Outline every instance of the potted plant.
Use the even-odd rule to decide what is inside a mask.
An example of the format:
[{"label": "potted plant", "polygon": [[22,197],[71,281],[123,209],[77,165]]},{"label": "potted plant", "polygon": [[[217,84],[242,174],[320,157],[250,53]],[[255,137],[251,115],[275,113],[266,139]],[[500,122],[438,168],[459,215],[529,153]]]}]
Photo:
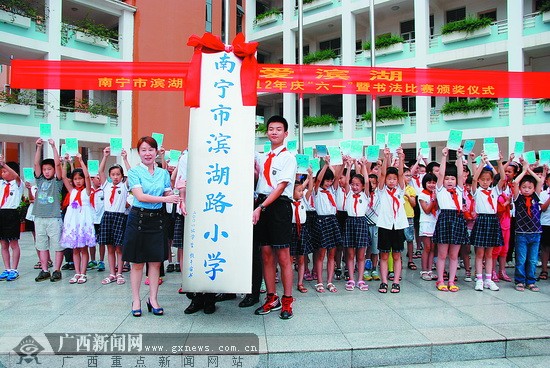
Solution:
[{"label": "potted plant", "polygon": [[467,100],[462,100],[445,103],[441,108],[441,112],[444,116],[444,120],[448,121],[483,118],[488,118],[492,117],[492,111],[497,105],[493,100],[481,98],[479,99]]},{"label": "potted plant", "polygon": [[455,42],[478,37],[487,36],[491,34],[490,26],[493,22],[492,19],[484,17],[480,18],[473,17],[469,17],[465,19],[445,24],[441,29],[442,39],[443,44]]},{"label": "potted plant", "polygon": [[545,112],[550,112],[550,98],[544,98],[546,99],[541,99],[537,102],[542,105],[544,113]]},{"label": "potted plant", "polygon": [[[401,36],[388,34],[390,35],[381,35],[375,39],[375,51],[377,56],[395,53],[403,51],[403,42],[405,41]],[[365,57],[370,57],[371,42],[364,42],[361,47],[367,52],[364,52]]]},{"label": "potted plant", "polygon": [[30,205],[30,201],[27,197],[23,196],[22,196],[20,204],[18,208],[17,209],[20,221],[20,231],[24,233],[26,226],[26,217],[28,209]]},{"label": "potted plant", "polygon": [[5,1],[2,1],[0,5],[0,22],[11,24],[26,29],[30,28],[31,24],[31,20],[35,20],[37,22],[43,22],[44,18],[44,15],[39,15],[36,7],[32,2],[21,0],[9,0]]},{"label": "potted plant", "polygon": [[[408,117],[408,113],[400,108],[398,107],[391,106],[382,108],[376,110],[376,121],[384,124],[385,125],[399,125],[404,123],[402,120]],[[362,115],[362,119],[367,122],[368,127],[372,125],[372,113],[370,111]]]},{"label": "potted plant", "polygon": [[304,56],[303,61],[304,64],[309,64],[330,65],[334,65],[334,60],[337,56],[334,50],[330,49],[320,50],[308,54]]},{"label": "potted plant", "polygon": [[62,26],[62,39],[61,41],[62,45],[66,45],[69,39],[74,35],[76,41],[104,48],[108,47],[110,45],[118,51],[118,30],[110,29],[104,25],[96,22],[92,19],[87,17],[71,25],[64,22]]},{"label": "potted plant", "polygon": [[334,130],[334,125],[338,125],[338,120],[333,116],[329,114],[325,114],[320,116],[305,116],[303,121],[304,133],[309,133],[328,132]]},{"label": "potted plant", "polygon": [[543,22],[547,23],[550,22],[550,1],[546,1],[540,6],[539,11],[542,15],[542,18]]},{"label": "potted plant", "polygon": [[267,126],[265,123],[261,123],[256,126],[256,136],[259,137],[265,137],[267,134]]},{"label": "potted plant", "polygon": [[332,0],[303,0],[303,8],[304,12],[307,11],[315,9],[330,4],[332,4]]},{"label": "potted plant", "polygon": [[257,15],[254,21],[254,25],[257,26],[263,26],[272,23],[276,22],[278,20],[279,16],[282,12],[280,9],[276,8],[272,8],[263,13]]},{"label": "potted plant", "polygon": [[74,101],[75,105],[75,113],[74,120],[77,121],[93,123],[105,124],[109,121],[109,117],[112,116],[116,117],[116,104],[112,101],[106,102],[102,102],[97,100],[81,99],[77,99]]},{"label": "potted plant", "polygon": [[0,91],[0,112],[18,115],[22,115],[29,116],[31,110],[30,105],[36,105],[36,95],[32,91],[22,90],[15,90],[15,89],[8,92],[6,91]]}]

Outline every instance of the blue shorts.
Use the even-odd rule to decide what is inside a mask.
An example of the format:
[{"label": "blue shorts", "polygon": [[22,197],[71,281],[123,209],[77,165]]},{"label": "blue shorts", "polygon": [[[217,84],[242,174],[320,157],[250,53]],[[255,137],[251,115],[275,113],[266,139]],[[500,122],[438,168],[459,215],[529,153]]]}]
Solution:
[{"label": "blue shorts", "polygon": [[408,222],[409,226],[408,227],[404,229],[405,240],[408,242],[410,242],[414,241],[415,230],[414,227],[414,218],[408,218]]}]

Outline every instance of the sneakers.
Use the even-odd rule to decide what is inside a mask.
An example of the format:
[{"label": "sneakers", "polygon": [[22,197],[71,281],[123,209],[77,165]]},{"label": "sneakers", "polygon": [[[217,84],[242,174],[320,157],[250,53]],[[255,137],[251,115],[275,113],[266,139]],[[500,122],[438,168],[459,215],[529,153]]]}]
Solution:
[{"label": "sneakers", "polygon": [[334,278],[337,280],[341,280],[342,272],[341,268],[336,268],[335,270],[335,274]]},{"label": "sneakers", "polygon": [[61,270],[72,270],[76,269],[74,268],[74,264],[73,262],[69,262],[67,263],[61,267]]},{"label": "sneakers", "polygon": [[[267,295],[266,299],[263,305],[257,309],[253,312],[257,315],[264,315],[269,313],[272,311],[276,311],[281,309],[282,307],[279,297],[275,294],[271,294],[273,295]],[[291,305],[292,301],[290,303],[290,312],[292,313]],[[288,300],[286,303],[288,304]],[[288,305],[287,308],[288,310]]]},{"label": "sneakers", "polygon": [[59,271],[54,271],[50,279],[51,282],[56,282],[61,280],[62,278],[62,273]]},{"label": "sneakers", "polygon": [[10,271],[6,270],[4,270],[0,275],[0,281],[6,281],[9,275]]},{"label": "sneakers", "polygon": [[380,278],[379,273],[375,270],[374,269],[371,273],[372,279],[377,281],[381,279]]},{"label": "sneakers", "polygon": [[476,283],[474,289],[474,290],[479,291],[483,291],[484,285],[483,280],[481,279],[476,279]]},{"label": "sneakers", "polygon": [[100,272],[105,271],[105,265],[104,261],[100,261],[98,262],[97,271]]},{"label": "sneakers", "polygon": [[168,273],[170,273],[174,272],[175,268],[173,263],[169,263],[166,269],[167,274]]},{"label": "sneakers", "polygon": [[464,281],[468,282],[472,282],[473,280],[471,276],[471,272],[470,271],[466,271]]},{"label": "sneakers", "polygon": [[93,269],[97,268],[98,264],[98,262],[94,260],[92,261],[90,261],[87,266],[87,269]]},{"label": "sneakers", "polygon": [[181,268],[180,263],[176,263],[174,267],[174,271],[179,273],[181,272]]},{"label": "sneakers", "polygon": [[47,280],[51,278],[51,276],[50,272],[41,270],[39,274],[35,279],[36,282],[39,282]]},{"label": "sneakers", "polygon": [[492,271],[492,273],[491,280],[496,283],[499,282],[500,282],[499,278],[496,272],[497,271]]},{"label": "sneakers", "polygon": [[366,281],[371,281],[372,279],[372,275],[370,270],[365,270],[363,274],[363,280]]},{"label": "sneakers", "polygon": [[498,291],[499,289],[499,287],[495,284],[493,280],[485,280],[483,286],[485,289],[489,289],[492,291]]},{"label": "sneakers", "polygon": [[10,270],[8,275],[6,279],[6,281],[13,281],[19,278],[19,272],[16,270]]},{"label": "sneakers", "polygon": [[293,317],[292,304],[294,300],[295,299],[291,296],[284,296],[283,294],[282,301],[282,309],[279,317],[282,319],[290,319]]}]

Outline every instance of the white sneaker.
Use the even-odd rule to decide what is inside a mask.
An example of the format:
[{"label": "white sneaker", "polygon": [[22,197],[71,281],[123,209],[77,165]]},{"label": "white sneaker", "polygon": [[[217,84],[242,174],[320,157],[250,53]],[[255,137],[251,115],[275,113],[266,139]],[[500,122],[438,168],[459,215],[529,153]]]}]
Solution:
[{"label": "white sneaker", "polygon": [[[495,282],[490,279],[486,280],[485,281],[483,284],[483,287],[492,291],[498,291],[499,289]],[[477,281],[476,283],[476,288],[477,286]]]},{"label": "white sneaker", "polygon": [[474,290],[479,291],[483,291],[484,284],[483,281],[484,280],[478,279],[477,278],[476,283],[474,289]]},{"label": "white sneaker", "polygon": [[509,261],[507,262],[505,267],[508,268],[514,268],[515,266],[515,262],[513,261]]}]

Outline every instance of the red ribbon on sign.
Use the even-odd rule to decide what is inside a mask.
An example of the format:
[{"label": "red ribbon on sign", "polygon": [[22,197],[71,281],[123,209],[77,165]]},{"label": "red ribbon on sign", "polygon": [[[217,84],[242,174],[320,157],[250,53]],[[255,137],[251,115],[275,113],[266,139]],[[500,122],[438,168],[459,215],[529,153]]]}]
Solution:
[{"label": "red ribbon on sign", "polygon": [[191,63],[190,63],[187,75],[185,95],[185,105],[192,107],[200,107],[200,99],[201,63],[203,53],[232,52],[238,57],[242,59],[242,63],[240,76],[241,82],[241,91],[244,106],[255,106],[257,101],[257,86],[256,81],[258,77],[258,70],[257,61],[255,55],[257,48],[258,42],[245,43],[245,37],[241,32],[236,36],[231,45],[225,45],[218,36],[216,36],[211,33],[205,33],[202,38],[193,34],[189,39],[187,45],[195,48]]}]

